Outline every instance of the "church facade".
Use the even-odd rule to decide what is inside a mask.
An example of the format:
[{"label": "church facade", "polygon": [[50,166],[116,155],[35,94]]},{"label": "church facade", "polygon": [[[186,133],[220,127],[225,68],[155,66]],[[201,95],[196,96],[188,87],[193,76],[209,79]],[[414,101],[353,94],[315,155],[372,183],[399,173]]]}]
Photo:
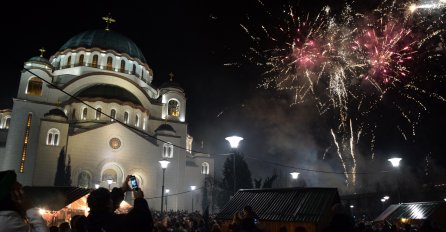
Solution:
[{"label": "church facade", "polygon": [[[0,170],[15,169],[22,185],[35,186],[54,186],[57,169],[70,167],[71,185],[87,188],[101,187],[112,188],[121,185],[127,175],[135,175],[151,207],[158,210],[161,208],[161,198],[162,186],[169,191],[166,195],[164,209],[181,210],[201,210],[201,199],[210,199],[202,196],[201,188],[213,173],[214,167],[213,159],[206,155],[192,152],[192,138],[188,133],[186,114],[186,99],[184,90],[176,83],[171,80],[157,88],[151,85],[153,74],[141,51],[132,40],[116,32],[109,30],[91,30],[76,35],[69,40],[48,60],[41,56],[32,58],[25,62],[21,75],[17,97],[13,99],[13,109],[0,110]],[[160,165],[161,160],[171,161],[164,173]],[[196,186],[197,190],[190,192],[191,186]]]}]

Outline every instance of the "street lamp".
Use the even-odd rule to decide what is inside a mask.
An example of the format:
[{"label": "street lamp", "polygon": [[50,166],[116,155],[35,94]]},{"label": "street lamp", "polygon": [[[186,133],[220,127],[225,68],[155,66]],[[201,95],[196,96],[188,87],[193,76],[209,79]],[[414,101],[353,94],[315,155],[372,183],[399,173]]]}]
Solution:
[{"label": "street lamp", "polygon": [[[394,168],[398,168],[400,164],[400,161],[403,159],[398,157],[394,157],[389,159],[388,160]],[[399,185],[399,176],[398,173],[396,178],[397,180],[397,186],[398,200],[399,202],[397,203],[401,203],[401,199]]]},{"label": "street lamp", "polygon": [[111,190],[111,185],[113,182],[113,180],[111,179],[109,179],[107,180],[109,191]]},{"label": "street lamp", "polygon": [[162,160],[160,161],[159,162],[163,171],[162,178],[162,188],[161,205],[161,214],[163,211],[163,207],[164,191],[164,183],[165,175],[165,171],[168,166],[168,164],[171,162],[166,160]]},{"label": "street lamp", "polygon": [[190,186],[190,188],[192,192],[191,191],[192,195],[192,205],[191,203],[192,208],[192,212],[194,212],[194,197],[193,193],[196,188],[196,186]]},{"label": "street lamp", "polygon": [[167,201],[168,195],[170,191],[170,189],[166,189],[165,191],[166,195],[165,200],[166,211],[168,210],[168,206],[167,208],[168,204]]},{"label": "street lamp", "polygon": [[400,162],[402,159],[403,158],[394,157],[396,158],[392,158],[388,159],[389,163],[390,161],[392,165],[394,167],[399,167],[400,163]]},{"label": "street lamp", "polygon": [[296,182],[300,173],[298,172],[291,172],[290,174],[293,180],[293,183],[295,180]]},{"label": "street lamp", "polygon": [[233,196],[235,195],[236,189],[236,160],[235,162],[236,156],[236,149],[238,148],[239,142],[243,140],[243,138],[238,136],[229,136],[231,137],[226,137],[225,140],[226,140],[230,143],[230,147],[232,148],[234,152],[233,153]]}]

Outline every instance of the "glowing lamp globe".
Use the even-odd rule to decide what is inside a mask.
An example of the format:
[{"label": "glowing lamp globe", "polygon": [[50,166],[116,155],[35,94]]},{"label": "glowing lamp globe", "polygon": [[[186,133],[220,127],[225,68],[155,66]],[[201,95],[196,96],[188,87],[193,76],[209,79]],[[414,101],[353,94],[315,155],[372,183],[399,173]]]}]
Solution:
[{"label": "glowing lamp globe", "polygon": [[243,140],[243,138],[238,136],[232,136],[224,138],[230,143],[230,147],[234,149],[238,147],[239,143],[239,142]]},{"label": "glowing lamp globe", "polygon": [[298,179],[298,177],[300,173],[296,172],[291,172],[290,174],[292,177],[292,179]]},{"label": "glowing lamp globe", "polygon": [[196,186],[190,186],[190,188],[193,192],[196,188]]},{"label": "glowing lamp globe", "polygon": [[390,161],[392,165],[394,167],[399,167],[400,161],[403,159],[401,158],[392,158],[388,159],[389,163]]},{"label": "glowing lamp globe", "polygon": [[169,163],[171,162],[166,160],[162,160],[158,162],[160,163],[162,169],[166,169],[167,168]]}]

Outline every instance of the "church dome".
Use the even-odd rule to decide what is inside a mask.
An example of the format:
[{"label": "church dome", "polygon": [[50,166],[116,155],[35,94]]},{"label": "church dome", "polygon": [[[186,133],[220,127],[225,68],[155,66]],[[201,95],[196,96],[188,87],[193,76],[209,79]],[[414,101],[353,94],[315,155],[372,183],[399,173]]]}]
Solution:
[{"label": "church dome", "polygon": [[68,118],[64,112],[65,111],[60,110],[60,109],[55,108],[53,109],[52,109],[47,113],[44,114],[44,117],[49,118],[56,119],[60,119],[64,120],[62,119],[68,120]]},{"label": "church dome", "polygon": [[108,30],[92,30],[80,33],[74,36],[65,43],[58,51],[63,51],[70,48],[73,49],[81,47],[88,48],[93,48],[108,49],[113,50],[120,53],[125,53],[132,57],[140,60],[144,63],[146,63],[146,60],[141,51],[135,43],[130,39],[123,35],[113,31]]},{"label": "church dome", "polygon": [[159,126],[155,131],[157,134],[170,135],[175,135],[176,133],[176,132],[172,126],[168,124],[163,124]]},{"label": "church dome", "polygon": [[36,56],[31,58],[27,61],[30,62],[35,62],[42,63],[47,65],[51,65],[51,63],[45,58],[40,56]]}]

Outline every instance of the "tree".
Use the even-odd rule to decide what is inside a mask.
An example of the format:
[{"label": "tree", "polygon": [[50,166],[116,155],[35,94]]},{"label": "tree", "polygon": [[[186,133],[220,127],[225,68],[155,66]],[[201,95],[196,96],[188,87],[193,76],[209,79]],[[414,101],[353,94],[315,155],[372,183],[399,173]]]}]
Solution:
[{"label": "tree", "polygon": [[234,156],[235,158],[235,173],[236,191],[239,189],[249,189],[253,188],[251,174],[248,165],[245,160],[243,156],[239,154],[235,154],[228,157],[225,161],[223,169],[223,179],[219,185],[220,189],[220,193],[218,195],[217,201],[217,205],[221,208],[229,201],[230,197],[233,193],[234,185]]},{"label": "tree", "polygon": [[54,186],[64,186],[65,182],[65,176],[66,172],[65,165],[65,153],[64,146],[60,151],[58,159],[57,166],[54,183]]},{"label": "tree", "polygon": [[54,186],[71,186],[71,158],[69,157],[68,161],[68,165],[66,165],[66,158],[65,147],[63,147],[60,152],[59,155],[58,159],[57,166],[54,183]]}]

